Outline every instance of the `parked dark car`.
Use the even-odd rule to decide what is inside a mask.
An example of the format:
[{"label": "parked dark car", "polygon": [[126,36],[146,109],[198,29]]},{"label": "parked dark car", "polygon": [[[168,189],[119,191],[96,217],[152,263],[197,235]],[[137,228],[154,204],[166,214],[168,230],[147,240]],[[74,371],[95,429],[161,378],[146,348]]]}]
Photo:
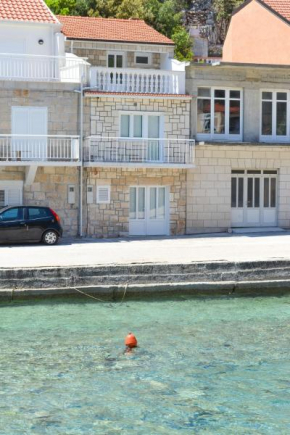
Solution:
[{"label": "parked dark car", "polygon": [[62,237],[63,230],[60,224],[60,219],[56,212],[47,207],[27,206],[11,206],[0,209],[0,242],[42,242],[48,245],[53,245],[57,243],[60,237]]}]

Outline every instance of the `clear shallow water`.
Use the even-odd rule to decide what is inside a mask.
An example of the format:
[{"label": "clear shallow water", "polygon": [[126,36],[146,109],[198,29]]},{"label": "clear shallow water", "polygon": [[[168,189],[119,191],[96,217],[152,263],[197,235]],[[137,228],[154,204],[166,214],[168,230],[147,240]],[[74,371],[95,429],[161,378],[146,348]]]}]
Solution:
[{"label": "clear shallow water", "polygon": [[[98,303],[85,301],[36,303],[0,305],[0,435],[47,434],[51,435],[108,434],[231,434],[290,434],[290,364],[289,359],[290,319],[290,297],[277,298],[207,299],[181,299],[174,301],[137,301],[120,304]],[[124,337],[131,330],[135,332],[140,346],[133,355],[122,355]]]}]

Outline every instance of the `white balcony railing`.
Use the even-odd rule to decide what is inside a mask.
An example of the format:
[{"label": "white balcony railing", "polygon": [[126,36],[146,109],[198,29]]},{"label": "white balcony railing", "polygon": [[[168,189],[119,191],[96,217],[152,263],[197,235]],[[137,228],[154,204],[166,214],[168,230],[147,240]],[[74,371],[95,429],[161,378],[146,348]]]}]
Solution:
[{"label": "white balcony railing", "polygon": [[195,140],[177,139],[130,139],[92,136],[85,139],[84,156],[85,163],[95,163],[102,166],[110,165],[117,166],[140,166],[144,165],[149,166],[151,165],[161,167],[165,165],[190,166],[194,166],[195,148]]},{"label": "white balcony railing", "polygon": [[58,162],[62,161],[67,162],[77,162],[80,160],[79,151],[79,136],[73,136],[29,135],[0,135],[0,167],[2,162],[38,162]]},{"label": "white balcony railing", "polygon": [[56,56],[44,56],[20,54],[6,54],[0,53],[0,80],[52,81],[73,82],[80,83],[81,76],[87,74],[86,68],[88,64],[82,59],[69,54],[64,57]]},{"label": "white balcony railing", "polygon": [[150,94],[185,94],[185,71],[178,71],[156,70],[125,68],[119,69],[100,67],[92,67],[90,73],[90,82],[92,87],[96,87],[97,90],[107,92],[141,93]]}]

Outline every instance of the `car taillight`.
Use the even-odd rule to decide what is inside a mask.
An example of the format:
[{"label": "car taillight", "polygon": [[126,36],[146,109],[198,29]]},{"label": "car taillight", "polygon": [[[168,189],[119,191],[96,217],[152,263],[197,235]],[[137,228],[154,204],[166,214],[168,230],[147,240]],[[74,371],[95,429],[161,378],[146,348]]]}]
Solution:
[{"label": "car taillight", "polygon": [[49,209],[53,215],[56,221],[59,222],[60,222],[60,217],[59,216],[54,210],[50,209]]}]

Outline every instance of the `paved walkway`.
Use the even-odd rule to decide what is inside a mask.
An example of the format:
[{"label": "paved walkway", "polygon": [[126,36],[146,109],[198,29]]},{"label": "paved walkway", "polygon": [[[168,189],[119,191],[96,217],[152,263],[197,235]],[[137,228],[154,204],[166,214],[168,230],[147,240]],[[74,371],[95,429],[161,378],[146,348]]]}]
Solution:
[{"label": "paved walkway", "polygon": [[139,263],[181,263],[219,261],[252,261],[276,259],[285,259],[290,260],[290,231],[280,233],[252,233],[239,235],[229,234],[157,238],[143,239],[115,239],[105,240],[79,239],[63,240],[57,246],[46,246],[39,244],[15,245],[5,246],[0,244],[0,268],[21,267],[62,266],[126,264]]}]

